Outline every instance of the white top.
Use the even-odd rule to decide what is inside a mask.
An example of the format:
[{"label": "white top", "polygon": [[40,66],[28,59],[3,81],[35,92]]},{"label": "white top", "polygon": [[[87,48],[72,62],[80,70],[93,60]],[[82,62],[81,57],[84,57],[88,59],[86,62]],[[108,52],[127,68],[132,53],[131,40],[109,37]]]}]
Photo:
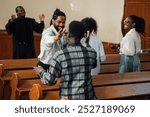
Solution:
[{"label": "white top", "polygon": [[45,64],[50,64],[50,62],[53,56],[56,51],[61,49],[66,42],[66,41],[63,36],[60,40],[56,41],[54,41],[54,38],[58,32],[56,30],[52,24],[51,26],[43,31],[42,36],[41,42],[40,45],[40,53],[38,57],[40,61],[44,63]]},{"label": "white top", "polygon": [[131,56],[136,54],[139,53],[140,53],[141,49],[141,38],[139,34],[135,29],[136,28],[134,28],[130,29],[130,30],[122,39],[120,45],[120,54],[128,55],[132,55]]},{"label": "white top", "polygon": [[[100,62],[105,60],[106,58],[106,57],[103,46],[102,42],[95,34],[91,34],[90,36],[89,45],[92,47],[90,48],[94,48],[97,54],[97,67],[93,69],[92,68],[91,75],[96,75],[100,73]],[[81,41],[82,45],[83,44],[85,43],[85,39],[84,37]]]}]

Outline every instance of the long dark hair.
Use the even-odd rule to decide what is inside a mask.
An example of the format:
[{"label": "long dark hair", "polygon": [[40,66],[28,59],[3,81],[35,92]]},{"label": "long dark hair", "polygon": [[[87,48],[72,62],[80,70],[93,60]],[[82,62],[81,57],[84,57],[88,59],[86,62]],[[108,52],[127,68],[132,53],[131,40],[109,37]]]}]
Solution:
[{"label": "long dark hair", "polygon": [[132,19],[135,24],[134,28],[135,28],[136,31],[144,35],[145,31],[145,20],[141,17],[140,17],[133,15],[129,15],[131,16],[127,16]]},{"label": "long dark hair", "polygon": [[96,20],[91,17],[87,17],[83,19],[82,18],[81,22],[84,26],[85,28],[86,36],[86,40],[89,41],[90,35],[93,31],[96,35],[97,33],[97,24]]},{"label": "long dark hair", "polygon": [[94,31],[94,33],[97,33],[97,22],[95,21],[96,20],[91,17],[87,17],[83,19],[82,18],[81,22],[84,26],[86,31],[90,31],[90,33]]}]

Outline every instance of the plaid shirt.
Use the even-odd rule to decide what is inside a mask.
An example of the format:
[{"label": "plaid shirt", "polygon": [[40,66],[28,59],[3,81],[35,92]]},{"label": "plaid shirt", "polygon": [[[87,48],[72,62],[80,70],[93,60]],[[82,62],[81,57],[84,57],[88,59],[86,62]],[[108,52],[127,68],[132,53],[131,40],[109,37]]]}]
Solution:
[{"label": "plaid shirt", "polygon": [[62,77],[60,79],[60,98],[72,99],[75,100],[96,99],[95,96],[94,90],[92,86],[91,73],[91,69],[95,67],[96,67],[96,53],[94,49],[88,47],[84,47],[81,45],[77,45],[73,44],[75,45],[70,45],[64,49],[56,52],[54,56],[53,55],[53,59],[51,62],[49,72],[42,71],[40,74],[41,79],[43,82],[44,83],[48,85],[51,85],[55,83],[58,77]]}]

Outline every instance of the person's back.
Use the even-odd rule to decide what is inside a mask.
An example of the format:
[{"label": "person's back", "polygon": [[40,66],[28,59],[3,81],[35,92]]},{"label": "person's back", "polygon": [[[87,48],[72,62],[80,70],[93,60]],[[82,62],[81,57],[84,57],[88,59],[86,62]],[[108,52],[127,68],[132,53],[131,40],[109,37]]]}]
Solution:
[{"label": "person's back", "polygon": [[92,68],[91,75],[95,75],[100,74],[100,66],[101,62],[105,61],[106,59],[106,57],[102,42],[95,34],[91,34],[90,37],[89,44],[93,49],[94,47],[94,49],[97,53],[97,67],[93,69]]},{"label": "person's back", "polygon": [[[95,99],[94,93],[93,92],[91,76],[91,69],[95,67],[96,65],[96,53],[94,49],[90,48],[83,47],[80,43],[80,45],[76,45],[72,44],[74,45],[70,45],[66,48],[62,50],[57,52],[54,57],[55,61],[59,63],[56,65],[55,63],[53,64],[55,65],[51,64],[52,66],[61,66],[59,70],[58,69],[56,70],[61,71],[61,81],[60,86],[61,98],[63,99],[67,97],[69,99]],[[58,76],[56,77],[59,77],[59,73]],[[53,69],[54,68],[50,69],[53,70]]]},{"label": "person's back", "polygon": [[69,32],[67,41],[68,43],[67,47],[63,49],[58,51],[54,54],[53,59],[50,64],[49,72],[45,72],[41,67],[36,67],[34,68],[36,72],[40,77],[44,84],[51,85],[55,83],[58,77],[59,79],[60,77],[60,99],[85,100],[94,99],[96,99],[94,91],[92,84],[91,73],[91,69],[95,67],[96,67],[96,57],[97,55],[94,49],[89,47],[85,47],[81,45],[80,41],[83,37],[85,32],[84,27],[81,22],[77,21],[72,21],[69,25]]},{"label": "person's back", "polygon": [[[91,48],[94,48],[97,53],[97,67],[93,69],[92,68],[91,75],[96,75],[100,73],[100,63],[106,59],[106,57],[103,46],[102,41],[98,38],[96,34],[97,34],[97,23],[95,19],[94,21],[94,19],[90,17],[87,17],[81,20],[81,21],[85,28],[87,33],[87,35],[89,39],[89,46],[90,44]],[[83,38],[81,41],[82,44],[84,44],[86,40],[86,38]]]}]

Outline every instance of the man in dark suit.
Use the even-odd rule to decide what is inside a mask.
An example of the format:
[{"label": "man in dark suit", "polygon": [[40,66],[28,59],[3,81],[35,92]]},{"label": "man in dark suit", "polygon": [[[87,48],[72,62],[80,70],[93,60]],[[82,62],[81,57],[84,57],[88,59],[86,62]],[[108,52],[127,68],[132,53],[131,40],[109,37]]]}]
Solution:
[{"label": "man in dark suit", "polygon": [[[44,20],[45,16],[43,15],[39,16],[40,22],[41,23],[36,22],[35,19],[25,17],[26,13],[24,8],[21,6],[17,6],[15,10],[16,10],[16,15],[13,14],[9,20],[5,27],[7,32],[12,35],[13,41],[13,59],[33,58],[35,57],[34,39],[33,33],[34,31],[38,33],[42,33],[43,30],[45,25],[44,24]],[[17,18],[16,16],[17,14]]]}]

